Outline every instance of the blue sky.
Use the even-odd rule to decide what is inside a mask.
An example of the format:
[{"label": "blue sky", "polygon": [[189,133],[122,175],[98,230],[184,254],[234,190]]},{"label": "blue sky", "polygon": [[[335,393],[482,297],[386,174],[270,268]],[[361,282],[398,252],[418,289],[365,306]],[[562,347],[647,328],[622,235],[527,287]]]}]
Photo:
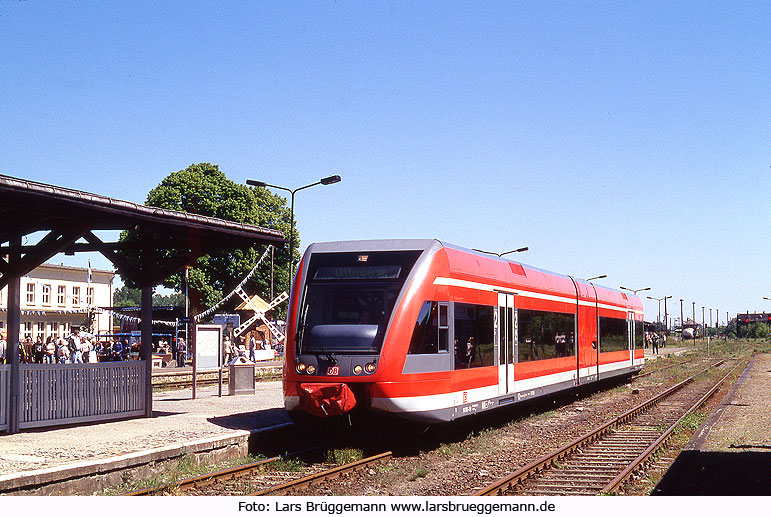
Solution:
[{"label": "blue sky", "polygon": [[[60,2],[0,0],[0,150],[2,173],[138,202],[169,173],[199,162],[216,163],[235,182],[253,178],[294,188],[339,173],[342,183],[298,192],[295,207],[303,247],[314,241],[404,237],[437,238],[467,247],[501,251],[530,246],[518,259],[535,266],[580,277],[607,274],[604,286],[651,287],[651,296],[674,296],[670,311],[679,314],[679,298],[692,305],[727,312],[771,310],[771,280],[769,197],[771,193],[771,9],[762,2],[378,2]],[[658,303],[646,299],[646,320],[656,319]],[[92,256],[93,263],[107,268],[108,262]]]}]

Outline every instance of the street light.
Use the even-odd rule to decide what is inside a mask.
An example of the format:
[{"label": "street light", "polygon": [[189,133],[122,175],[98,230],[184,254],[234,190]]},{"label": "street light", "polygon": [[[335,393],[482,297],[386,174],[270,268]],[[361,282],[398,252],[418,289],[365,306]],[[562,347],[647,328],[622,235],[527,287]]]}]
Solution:
[{"label": "street light", "polygon": [[649,287],[638,289],[632,289],[621,286],[620,289],[626,290],[632,292],[633,292],[636,296],[637,292],[644,291],[652,289]]},{"label": "street light", "polygon": [[476,251],[484,253],[493,254],[499,257],[503,257],[502,256],[507,254],[527,251],[530,249],[527,247],[524,247],[502,253],[500,253],[478,249],[473,249],[473,251]]},{"label": "street light", "polygon": [[294,256],[293,252],[294,236],[294,222],[293,215],[294,197],[296,192],[321,184],[322,185],[328,185],[340,182],[342,178],[338,175],[334,175],[323,178],[317,182],[293,189],[281,186],[266,183],[266,182],[255,180],[246,180],[247,185],[258,187],[269,187],[284,190],[291,193],[290,216],[290,288],[294,277]]},{"label": "street light", "polygon": [[666,299],[664,298],[658,298],[650,296],[647,296],[648,299],[655,300],[658,302],[658,313],[657,322],[661,323],[661,301]]},{"label": "street light", "polygon": [[605,278],[608,276],[605,274],[601,275],[600,275],[588,278],[586,281],[589,282],[589,281],[599,279]]}]

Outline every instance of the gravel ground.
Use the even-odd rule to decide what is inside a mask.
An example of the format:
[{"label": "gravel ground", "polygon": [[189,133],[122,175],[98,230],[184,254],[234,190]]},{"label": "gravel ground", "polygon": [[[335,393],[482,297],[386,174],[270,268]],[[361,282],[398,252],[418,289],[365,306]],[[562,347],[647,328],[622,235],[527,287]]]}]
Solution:
[{"label": "gravel ground", "polygon": [[756,357],[753,368],[749,371],[749,376],[741,386],[735,396],[725,408],[720,418],[710,432],[709,436],[703,446],[701,450],[724,451],[751,451],[755,450],[767,452],[771,445],[771,399],[769,395],[769,388],[771,384],[771,354],[763,354]]}]

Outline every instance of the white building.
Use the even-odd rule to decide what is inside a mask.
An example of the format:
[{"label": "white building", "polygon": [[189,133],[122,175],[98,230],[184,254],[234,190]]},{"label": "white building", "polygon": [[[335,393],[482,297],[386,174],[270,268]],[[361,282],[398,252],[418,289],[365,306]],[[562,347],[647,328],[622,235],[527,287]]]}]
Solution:
[{"label": "white building", "polygon": [[[90,283],[88,277],[88,268],[83,268],[49,264],[44,264],[22,277],[20,286],[21,310],[20,339],[29,337],[34,341],[40,336],[44,342],[48,336],[61,337],[68,335],[73,327],[80,327],[84,324],[90,309],[94,315],[93,333],[112,333],[112,319],[109,313],[92,310],[96,307],[111,307],[113,302],[113,286],[114,272],[92,269]],[[0,329],[6,330],[7,320],[7,301],[8,291],[7,287],[0,290]]]}]

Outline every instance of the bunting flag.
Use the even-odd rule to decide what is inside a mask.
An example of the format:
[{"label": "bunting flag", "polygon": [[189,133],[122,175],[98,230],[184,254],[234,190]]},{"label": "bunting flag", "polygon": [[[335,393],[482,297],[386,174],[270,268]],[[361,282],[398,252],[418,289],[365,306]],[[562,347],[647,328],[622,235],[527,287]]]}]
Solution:
[{"label": "bunting flag", "polygon": [[207,310],[193,317],[194,321],[199,322],[211,314],[240,290],[253,275],[266,257],[268,252],[274,247],[270,244],[252,269],[236,287],[226,296]]}]

